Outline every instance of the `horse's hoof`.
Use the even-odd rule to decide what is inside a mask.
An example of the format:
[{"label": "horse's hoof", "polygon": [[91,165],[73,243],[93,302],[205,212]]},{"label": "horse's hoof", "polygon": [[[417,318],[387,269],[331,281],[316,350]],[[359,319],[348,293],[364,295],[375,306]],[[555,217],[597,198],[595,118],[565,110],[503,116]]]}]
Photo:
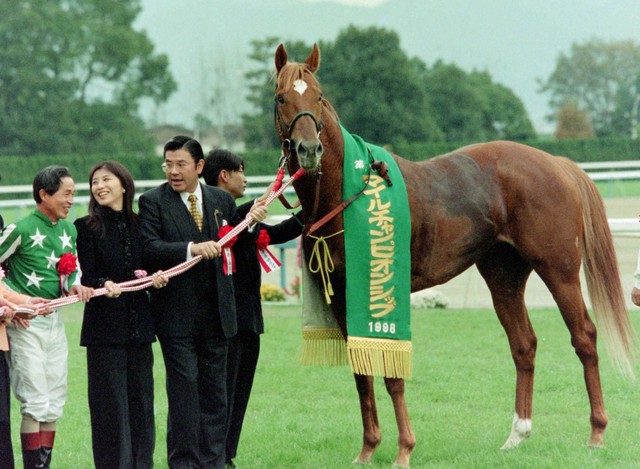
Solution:
[{"label": "horse's hoof", "polygon": [[596,448],[594,449],[604,448],[604,443],[602,438],[598,438],[600,439],[591,439],[587,442],[587,446],[590,448]]},{"label": "horse's hoof", "polygon": [[370,466],[371,465],[371,461],[366,461],[359,459],[361,458],[356,458],[352,463],[352,464],[357,465],[366,465]]},{"label": "horse's hoof", "polygon": [[513,419],[512,428],[511,433],[507,440],[501,448],[501,450],[507,450],[515,448],[520,445],[520,443],[526,439],[531,435],[532,427],[532,423],[531,419],[520,419],[516,412]]},{"label": "horse's hoof", "polygon": [[394,462],[393,466],[391,466],[395,469],[397,468],[406,469],[410,469],[410,465],[408,464],[399,464]]},{"label": "horse's hoof", "polygon": [[516,448],[523,440],[524,439],[512,438],[510,437],[503,445],[500,449],[503,450],[508,450]]},{"label": "horse's hoof", "polygon": [[513,449],[517,447],[525,440],[530,437],[530,433],[526,433],[522,434],[518,433],[512,433],[502,447],[501,446],[501,450],[508,450]]}]

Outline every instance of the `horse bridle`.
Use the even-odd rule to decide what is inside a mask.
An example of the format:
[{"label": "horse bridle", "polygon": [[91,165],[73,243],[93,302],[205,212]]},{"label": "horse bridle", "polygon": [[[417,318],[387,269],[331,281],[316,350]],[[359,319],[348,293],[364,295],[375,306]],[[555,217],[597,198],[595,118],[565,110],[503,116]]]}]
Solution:
[{"label": "horse bridle", "polygon": [[[281,141],[281,155],[279,163],[279,168],[284,168],[288,164],[290,156],[296,153],[295,145],[293,141],[290,137],[295,126],[299,119],[306,116],[311,118],[315,124],[318,140],[324,127],[324,122],[321,117],[319,120],[311,111],[302,111],[297,113],[286,127],[286,135],[285,132],[285,125],[278,109],[278,95],[276,94],[274,98],[274,120],[276,121],[278,133]],[[316,187],[314,201],[314,206],[312,211],[311,220],[315,219],[319,205],[320,191],[320,181],[322,173],[319,167],[316,176]],[[293,209],[300,204],[299,200],[295,207],[290,205],[286,200],[281,199],[282,203],[288,208]],[[311,225],[306,221],[305,225],[307,228]]]},{"label": "horse bridle", "polygon": [[321,117],[319,120],[311,111],[302,111],[296,114],[289,124],[286,127],[286,136],[284,131],[285,126],[278,108],[278,98],[277,94],[274,98],[274,119],[278,126],[278,132],[282,145],[282,149],[286,149],[290,154],[295,152],[295,146],[290,137],[295,125],[300,118],[306,116],[312,119],[316,128],[317,136],[319,139],[321,131],[324,127],[324,122]]},{"label": "horse bridle", "polygon": [[[278,167],[282,168],[286,165],[291,154],[295,153],[295,146],[293,142],[290,138],[295,125],[300,118],[306,116],[310,117],[315,124],[318,139],[324,126],[324,121],[317,118],[311,111],[302,111],[297,113],[286,128],[287,135],[285,135],[283,121],[278,109],[278,96],[276,95],[274,99],[274,119],[277,123],[279,136],[282,143],[282,153]],[[355,200],[363,194],[367,184],[364,185],[361,191],[344,201],[322,217],[320,220],[316,220],[320,197],[320,181],[322,173],[319,168],[317,172],[314,206],[310,220],[305,220],[305,227],[304,234],[309,235],[314,232],[335,216],[342,211]],[[373,169],[381,175],[390,186],[391,184],[388,175],[388,169],[385,162],[373,162],[369,169]],[[286,148],[288,154],[284,153]],[[371,153],[369,150],[369,155],[371,158]]]}]

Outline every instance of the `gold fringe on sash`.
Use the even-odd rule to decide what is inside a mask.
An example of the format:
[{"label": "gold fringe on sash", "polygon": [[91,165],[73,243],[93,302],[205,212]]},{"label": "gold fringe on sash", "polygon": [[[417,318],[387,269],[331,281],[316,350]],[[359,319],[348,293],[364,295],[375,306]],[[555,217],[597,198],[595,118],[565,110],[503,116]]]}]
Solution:
[{"label": "gold fringe on sash", "polygon": [[345,341],[339,328],[303,327],[303,342],[301,348],[301,361],[304,366],[339,366],[348,364]]},{"label": "gold fringe on sash", "polygon": [[373,338],[355,337],[348,337],[347,344],[347,351],[353,372],[357,374],[394,378],[410,379],[412,376],[412,345],[411,341],[405,341]]}]

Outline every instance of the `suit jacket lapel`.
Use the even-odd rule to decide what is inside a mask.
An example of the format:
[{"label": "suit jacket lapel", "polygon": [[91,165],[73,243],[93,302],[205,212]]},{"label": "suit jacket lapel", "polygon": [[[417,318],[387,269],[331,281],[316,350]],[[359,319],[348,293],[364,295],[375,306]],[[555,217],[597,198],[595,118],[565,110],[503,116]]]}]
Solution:
[{"label": "suit jacket lapel", "polygon": [[191,241],[197,238],[200,234],[192,217],[182,200],[179,193],[175,192],[168,184],[164,194],[164,208],[169,215],[173,220],[176,229],[184,241]]},{"label": "suit jacket lapel", "polygon": [[207,188],[202,186],[203,202],[203,212],[205,212],[205,216],[208,221],[209,235],[209,239],[216,240],[218,239],[217,233],[222,225],[222,215],[217,205],[216,200],[211,191],[205,189]]}]

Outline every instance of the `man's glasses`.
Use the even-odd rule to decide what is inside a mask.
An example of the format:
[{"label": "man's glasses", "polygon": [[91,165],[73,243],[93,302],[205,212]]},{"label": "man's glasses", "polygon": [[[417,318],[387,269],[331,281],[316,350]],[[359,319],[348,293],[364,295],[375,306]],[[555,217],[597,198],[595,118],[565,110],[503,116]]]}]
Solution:
[{"label": "man's glasses", "polygon": [[174,163],[170,162],[164,162],[166,163],[162,163],[161,167],[163,171],[167,172],[171,172],[175,169],[180,172],[184,171],[185,169],[191,165],[191,163],[185,162]]}]

